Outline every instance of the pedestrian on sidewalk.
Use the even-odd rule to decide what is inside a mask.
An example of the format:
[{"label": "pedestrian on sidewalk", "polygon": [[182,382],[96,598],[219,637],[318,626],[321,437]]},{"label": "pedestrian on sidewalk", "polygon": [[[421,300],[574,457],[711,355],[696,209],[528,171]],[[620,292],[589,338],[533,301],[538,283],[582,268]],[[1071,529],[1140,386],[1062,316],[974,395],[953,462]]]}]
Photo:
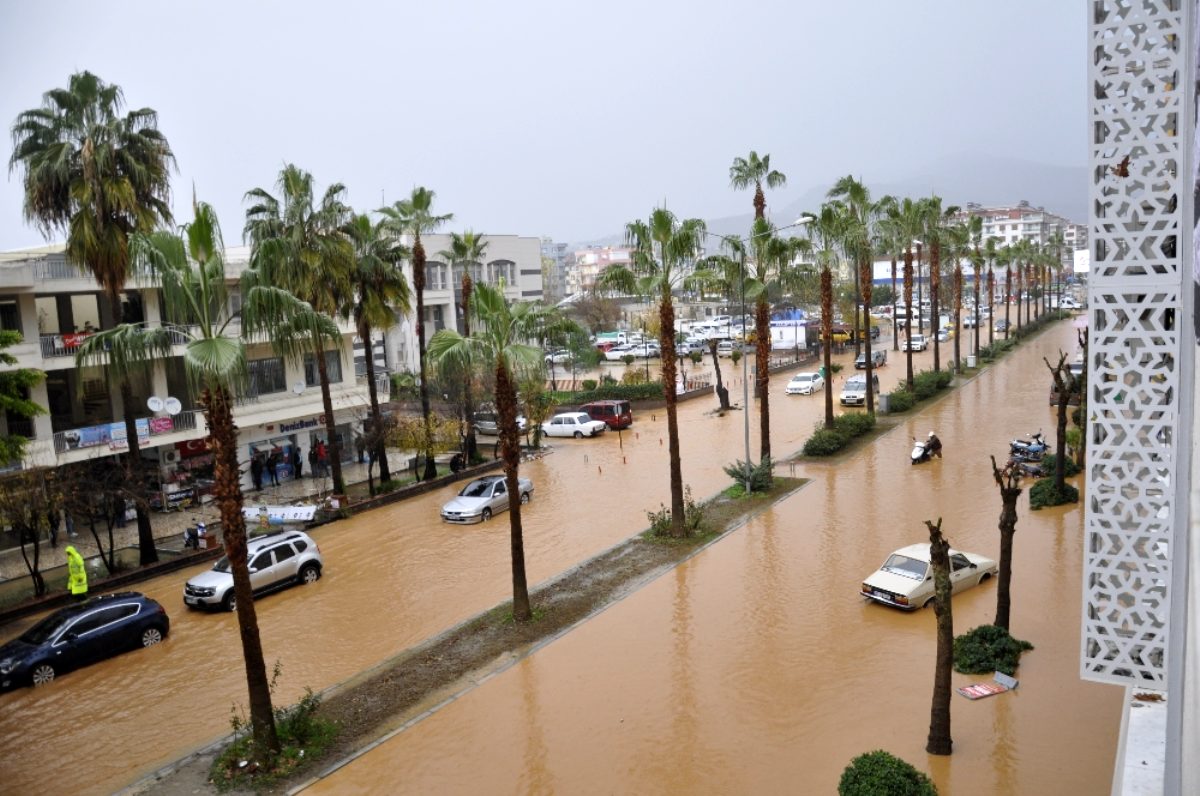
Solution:
[{"label": "pedestrian on sidewalk", "polygon": [[262,486],[263,464],[261,453],[256,452],[251,459],[250,470],[255,491],[261,491]]},{"label": "pedestrian on sidewalk", "polygon": [[68,588],[73,598],[78,601],[83,601],[87,599],[87,574],[83,559],[74,546],[66,545],[65,552],[67,557],[69,577],[68,582]]},{"label": "pedestrian on sidewalk", "polygon": [[78,535],[75,530],[75,524],[73,514],[68,510],[64,512],[66,533],[67,533],[68,538],[76,538]]},{"label": "pedestrian on sidewalk", "polygon": [[317,466],[317,457],[316,446],[314,443],[310,448],[308,454],[308,458],[310,473],[310,477],[314,478],[314,479],[318,477]]},{"label": "pedestrian on sidewalk", "polygon": [[298,444],[292,447],[291,452],[291,462],[293,469],[295,479],[300,479],[302,476],[303,461]]},{"label": "pedestrian on sidewalk", "polygon": [[280,454],[277,450],[273,450],[267,459],[266,465],[268,474],[273,486],[279,486],[278,473],[278,466],[281,459]]},{"label": "pedestrian on sidewalk", "polygon": [[57,508],[52,508],[47,513],[47,520],[49,531],[49,540],[52,548],[57,548],[58,540],[58,534],[60,523],[60,518]]},{"label": "pedestrian on sidewalk", "polygon": [[329,473],[328,450],[324,439],[318,439],[317,446],[317,456],[318,468],[322,477],[326,477]]}]

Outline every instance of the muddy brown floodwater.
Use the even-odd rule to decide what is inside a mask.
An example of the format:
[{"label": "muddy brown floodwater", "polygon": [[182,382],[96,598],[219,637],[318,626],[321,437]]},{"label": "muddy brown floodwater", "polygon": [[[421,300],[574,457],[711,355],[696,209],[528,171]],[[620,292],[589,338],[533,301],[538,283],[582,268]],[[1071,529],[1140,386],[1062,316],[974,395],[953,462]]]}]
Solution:
[{"label": "muddy brown floodwater", "polygon": [[[883,747],[931,773],[942,793],[1077,794],[1109,792],[1121,706],[1121,690],[1078,679],[1082,513],[1079,507],[1032,513],[1023,496],[1015,550],[1013,631],[1037,647],[1023,658],[1017,691],[976,702],[953,696],[954,755],[943,759],[925,754],[936,625],[931,609],[909,614],[863,602],[856,587],[894,548],[928,538],[921,520],[942,517],[950,542],[961,549],[997,556],[999,499],[990,477],[989,452],[1004,453],[1012,436],[1051,426],[1042,356],[1070,347],[1075,333],[1063,324],[863,450],[836,465],[802,465],[812,484],[667,575],[308,789],[307,793],[831,793],[845,764],[858,753]],[[954,597],[956,632],[990,621],[995,605],[994,581]],[[947,459],[915,468],[906,462],[909,438],[932,429],[946,442]],[[955,687],[983,678],[954,674]]]},{"label": "muddy brown floodwater", "polygon": [[[928,761],[923,751],[932,667],[933,613],[902,614],[861,603],[856,586],[895,547],[924,538],[922,518],[943,515],[953,545],[995,556],[998,500],[988,478],[986,451],[1004,452],[1008,437],[1050,426],[1041,355],[1074,343],[1065,324],[851,458],[834,465],[797,465],[815,483],[723,542],[350,766],[321,787],[328,792],[621,792],[794,790],[800,782],[828,792],[846,759],[881,745],[932,771],[940,784],[1014,793],[1098,792],[1109,778],[1119,718],[1120,693],[1077,681],[1081,511],[1021,513],[1017,545],[1014,632],[1038,646],[1021,667],[1018,692],[975,703],[955,697],[955,757]],[[257,604],[268,663],[282,663],[277,702],[295,702],[306,686],[325,689],[511,596],[507,519],[465,528],[441,524],[437,509],[454,491],[449,488],[315,530],[328,569],[321,582],[263,598]],[[137,588],[162,602],[173,618],[166,644],[128,654],[63,677],[51,687],[0,696],[0,765],[8,792],[108,793],[226,733],[231,706],[247,699],[234,617],[185,611],[180,591],[195,569],[150,580]],[[633,431],[592,440],[555,440],[553,454],[521,468],[535,482],[534,500],[524,514],[529,580],[539,583],[644,528],[646,511],[667,501],[665,419],[660,411],[639,413]],[[711,399],[680,405],[685,479],[701,499],[728,485],[720,466],[743,456],[742,415],[710,416]],[[780,452],[797,450],[822,415],[822,396],[784,396],[782,374],[772,381],[773,447]],[[916,469],[906,464],[910,437],[932,423],[947,444],[949,459]],[[956,596],[959,629],[988,621],[994,604],[994,585]],[[886,391],[903,377],[903,359],[894,353],[881,377]],[[6,641],[37,618],[0,630]],[[757,457],[757,416],[751,417],[751,445]]]}]

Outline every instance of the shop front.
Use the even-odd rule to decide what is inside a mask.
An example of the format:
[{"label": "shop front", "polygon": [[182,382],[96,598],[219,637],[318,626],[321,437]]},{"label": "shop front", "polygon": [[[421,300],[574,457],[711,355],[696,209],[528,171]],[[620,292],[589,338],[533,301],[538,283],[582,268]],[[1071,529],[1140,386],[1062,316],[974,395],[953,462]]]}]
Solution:
[{"label": "shop front", "polygon": [[158,448],[159,462],[159,481],[158,488],[151,498],[151,506],[164,511],[181,510],[212,501],[213,477],[213,457],[204,438],[197,438]]}]

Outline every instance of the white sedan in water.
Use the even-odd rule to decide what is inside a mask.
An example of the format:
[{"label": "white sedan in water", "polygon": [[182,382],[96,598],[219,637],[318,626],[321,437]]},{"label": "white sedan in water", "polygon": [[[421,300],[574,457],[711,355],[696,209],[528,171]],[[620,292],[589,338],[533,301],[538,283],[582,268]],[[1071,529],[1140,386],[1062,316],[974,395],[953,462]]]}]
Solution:
[{"label": "white sedan in water", "polygon": [[[913,610],[931,605],[935,596],[929,543],[919,543],[896,550],[876,572],[863,582],[860,591],[861,595],[877,602],[907,610]],[[998,562],[983,556],[951,550],[949,551],[951,568],[950,579],[953,593],[975,586],[996,575],[998,571]]]},{"label": "white sedan in water", "polygon": [[604,421],[592,419],[588,414],[580,412],[556,414],[552,419],[543,423],[542,428],[543,434],[548,437],[572,437],[577,438],[597,436],[605,431],[608,426]]},{"label": "white sedan in water", "polygon": [[[510,499],[504,475],[491,475],[470,481],[451,501],[444,505],[441,514],[443,520],[450,523],[463,524],[485,522],[494,515],[508,509],[510,505]],[[518,478],[519,502],[524,504],[531,500],[534,485],[528,478]]]},{"label": "white sedan in water", "polygon": [[794,394],[809,395],[817,391],[824,389],[825,381],[819,372],[807,372],[796,374],[788,383],[785,389],[785,393],[790,395]]}]

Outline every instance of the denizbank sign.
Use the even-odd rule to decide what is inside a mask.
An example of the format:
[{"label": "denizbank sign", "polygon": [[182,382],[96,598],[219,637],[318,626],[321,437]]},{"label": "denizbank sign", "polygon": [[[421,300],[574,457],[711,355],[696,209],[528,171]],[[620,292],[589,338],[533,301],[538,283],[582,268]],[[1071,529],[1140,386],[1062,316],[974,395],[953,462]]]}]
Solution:
[{"label": "denizbank sign", "polygon": [[281,432],[289,432],[302,430],[304,429],[317,427],[323,423],[323,416],[319,416],[321,417],[301,420],[291,423],[280,423],[279,428]]}]

